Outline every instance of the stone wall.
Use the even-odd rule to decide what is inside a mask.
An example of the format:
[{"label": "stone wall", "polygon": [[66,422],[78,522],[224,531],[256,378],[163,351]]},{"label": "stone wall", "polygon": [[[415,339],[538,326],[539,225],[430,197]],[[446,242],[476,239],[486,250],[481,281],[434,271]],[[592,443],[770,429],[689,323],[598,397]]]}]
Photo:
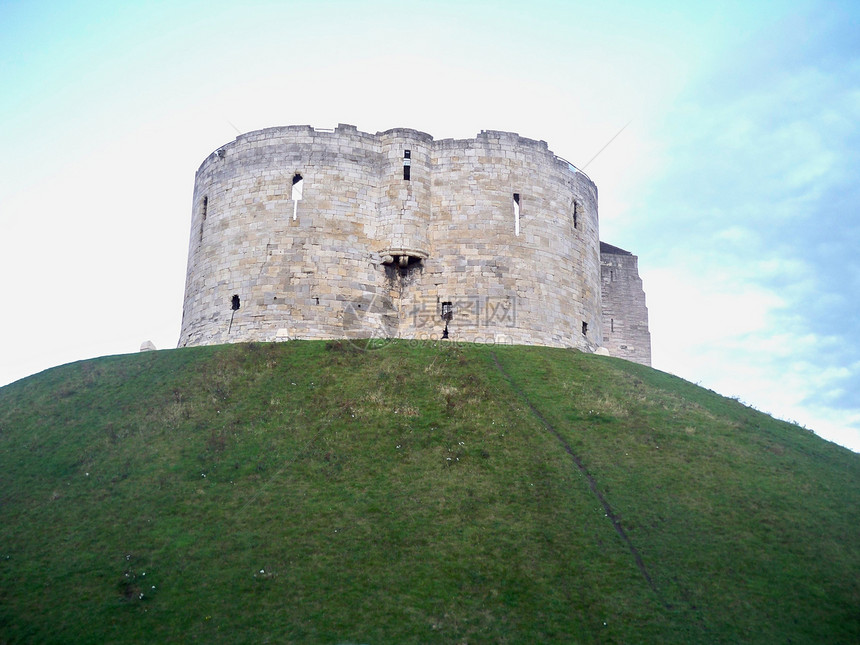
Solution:
[{"label": "stone wall", "polygon": [[601,268],[601,279],[603,318],[603,344],[611,355],[651,366],[651,345],[648,321],[648,313],[642,281],[638,273],[638,258],[629,252],[614,246],[600,242]]},{"label": "stone wall", "polygon": [[416,130],[396,129],[372,135],[343,124],[331,132],[298,125],[246,133],[207,157],[196,174],[187,278],[180,346],[294,338],[390,337],[439,338],[443,332],[442,306],[451,303],[451,339],[572,347],[592,351],[603,344],[597,202],[597,187],[583,174],[552,153],[546,144],[506,132],[484,131],[472,140],[437,140]]}]

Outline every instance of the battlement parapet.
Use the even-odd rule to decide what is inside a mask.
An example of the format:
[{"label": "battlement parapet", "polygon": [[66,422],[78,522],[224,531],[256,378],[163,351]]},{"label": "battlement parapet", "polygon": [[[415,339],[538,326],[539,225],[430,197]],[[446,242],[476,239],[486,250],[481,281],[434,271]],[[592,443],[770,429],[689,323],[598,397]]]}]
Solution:
[{"label": "battlement parapet", "polygon": [[451,338],[569,347],[592,351],[604,344],[596,187],[586,175],[550,151],[547,144],[509,132],[484,130],[471,140],[435,139],[427,133],[400,127],[369,135],[348,124],[340,124],[330,131],[305,125],[276,127],[243,134],[210,154],[197,171],[180,346],[291,338],[395,337],[441,337],[447,326]]}]

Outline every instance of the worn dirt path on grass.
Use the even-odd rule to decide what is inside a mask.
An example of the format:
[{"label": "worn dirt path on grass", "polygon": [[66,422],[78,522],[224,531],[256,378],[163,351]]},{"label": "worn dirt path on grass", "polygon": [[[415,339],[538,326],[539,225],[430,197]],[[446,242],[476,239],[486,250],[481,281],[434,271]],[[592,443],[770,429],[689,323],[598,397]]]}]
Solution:
[{"label": "worn dirt path on grass", "polygon": [[600,502],[606,514],[620,538],[628,548],[641,574],[662,604],[667,608],[672,608],[661,596],[641,556],[624,529],[610,504],[600,490],[594,477],[587,469],[579,456],[575,454],[570,445],[546,418],[541,413],[500,364],[495,352],[490,352],[497,369],[508,382],[515,393],[519,396],[545,428],[556,438],[571,458],[576,467],[585,478],[592,492]]}]

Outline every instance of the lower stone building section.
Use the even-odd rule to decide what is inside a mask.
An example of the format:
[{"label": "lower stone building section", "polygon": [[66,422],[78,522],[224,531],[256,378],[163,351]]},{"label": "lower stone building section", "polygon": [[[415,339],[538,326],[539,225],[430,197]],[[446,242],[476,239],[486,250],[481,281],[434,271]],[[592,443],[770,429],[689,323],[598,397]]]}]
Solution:
[{"label": "lower stone building section", "polygon": [[648,313],[642,281],[638,272],[638,258],[630,252],[600,241],[603,345],[608,351],[610,355],[646,365],[651,366],[651,342],[648,321]]}]

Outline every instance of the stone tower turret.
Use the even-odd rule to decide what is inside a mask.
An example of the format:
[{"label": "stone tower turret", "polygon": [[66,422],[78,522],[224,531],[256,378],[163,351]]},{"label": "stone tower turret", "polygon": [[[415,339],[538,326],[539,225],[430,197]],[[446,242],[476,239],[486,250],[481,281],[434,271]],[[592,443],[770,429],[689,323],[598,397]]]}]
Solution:
[{"label": "stone tower turret", "polygon": [[256,340],[389,337],[439,339],[447,323],[452,340],[548,345],[593,351],[603,345],[604,327],[601,299],[601,266],[596,187],[588,177],[550,151],[545,143],[507,132],[483,131],[473,140],[435,140],[426,133],[399,128],[372,135],[342,124],[332,131],[292,125],[247,133],[209,155],[197,171],[180,346]]}]

